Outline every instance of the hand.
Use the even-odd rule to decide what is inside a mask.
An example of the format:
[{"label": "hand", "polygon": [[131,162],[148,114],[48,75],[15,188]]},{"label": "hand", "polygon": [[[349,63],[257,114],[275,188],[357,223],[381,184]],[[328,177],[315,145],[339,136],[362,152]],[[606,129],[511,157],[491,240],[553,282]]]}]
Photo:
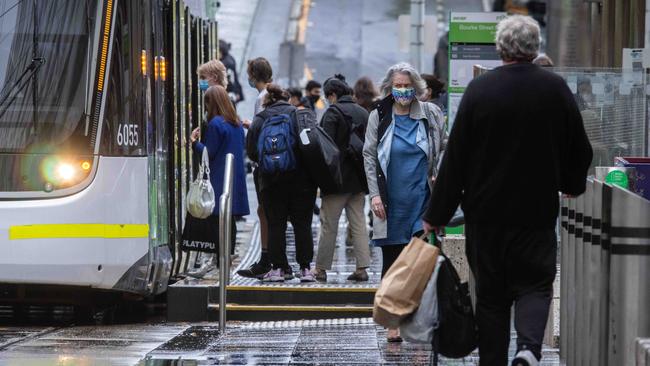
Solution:
[{"label": "hand", "polygon": [[200,127],[198,127],[194,129],[191,134],[190,137],[191,142],[194,143],[199,138],[200,134]]},{"label": "hand", "polygon": [[436,179],[435,175],[434,177],[433,175],[431,178],[432,183],[435,183]]},{"label": "hand", "polygon": [[247,120],[243,120],[242,123],[243,128],[248,129],[249,129],[252,123],[250,120],[246,119]]},{"label": "hand", "polygon": [[373,212],[379,219],[384,220],[386,217],[386,215],[383,203],[380,196],[376,196],[371,199],[371,208]]},{"label": "hand", "polygon": [[442,229],[440,226],[436,226],[432,225],[426,221],[424,220],[422,220],[423,229],[425,232],[426,233],[435,233],[436,235],[440,235]]}]

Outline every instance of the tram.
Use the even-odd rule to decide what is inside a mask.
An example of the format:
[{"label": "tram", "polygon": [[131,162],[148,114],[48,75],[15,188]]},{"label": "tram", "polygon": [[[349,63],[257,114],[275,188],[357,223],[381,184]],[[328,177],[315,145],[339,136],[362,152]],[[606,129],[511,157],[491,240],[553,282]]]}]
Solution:
[{"label": "tram", "polygon": [[217,56],[217,26],[215,22],[192,15],[182,0],[0,0],[0,295],[0,300],[25,298],[34,288],[90,290],[145,296],[160,294],[165,291],[174,266],[184,213],[185,193],[192,178],[192,155],[188,145],[190,131],[199,124],[202,103],[195,70],[199,64]]}]

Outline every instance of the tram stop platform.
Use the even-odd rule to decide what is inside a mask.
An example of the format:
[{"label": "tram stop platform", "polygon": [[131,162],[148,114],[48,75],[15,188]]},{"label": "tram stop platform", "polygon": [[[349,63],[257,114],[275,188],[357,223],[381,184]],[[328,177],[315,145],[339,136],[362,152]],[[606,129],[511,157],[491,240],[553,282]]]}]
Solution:
[{"label": "tram stop platform", "polygon": [[[340,225],[332,270],[328,272],[328,282],[301,283],[298,278],[280,283],[264,283],[259,280],[242,277],[236,274],[237,270],[247,268],[259,259],[260,247],[259,232],[256,222],[247,221],[238,223],[237,254],[233,267],[230,284],[227,289],[227,315],[229,320],[247,320],[262,321],[364,317],[371,316],[374,294],[380,281],[381,267],[381,253],[379,248],[371,248],[371,266],[368,270],[369,282],[349,282],[347,278],[356,268],[352,248],[345,245],[346,227]],[[186,278],[168,287],[168,321],[218,321],[219,286],[218,269],[199,279]],[[290,226],[287,233],[287,254],[295,274],[298,270],[295,260],[295,250],[293,232]],[[317,253],[317,248],[319,228],[317,215],[315,215],[313,229],[315,248],[313,253]]]}]

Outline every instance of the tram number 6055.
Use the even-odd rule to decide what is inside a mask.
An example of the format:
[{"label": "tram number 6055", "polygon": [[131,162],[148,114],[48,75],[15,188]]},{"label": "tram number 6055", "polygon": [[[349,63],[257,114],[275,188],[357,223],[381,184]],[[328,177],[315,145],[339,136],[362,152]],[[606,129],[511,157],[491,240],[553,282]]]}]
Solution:
[{"label": "tram number 6055", "polygon": [[137,146],[139,142],[138,131],[138,124],[119,124],[117,131],[117,144],[121,146]]}]

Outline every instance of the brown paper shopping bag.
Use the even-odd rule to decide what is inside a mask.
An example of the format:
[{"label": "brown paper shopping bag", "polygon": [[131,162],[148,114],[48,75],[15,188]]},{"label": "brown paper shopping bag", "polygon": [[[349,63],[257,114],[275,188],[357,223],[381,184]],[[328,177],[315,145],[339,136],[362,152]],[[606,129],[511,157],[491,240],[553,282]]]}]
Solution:
[{"label": "brown paper shopping bag", "polygon": [[401,253],[394,263],[389,269],[382,280],[374,299],[373,318],[375,322],[388,328],[397,328],[402,320],[415,311],[419,305],[423,292],[434,269],[439,253],[439,248],[430,244],[423,240],[425,236],[420,237],[414,237]]}]

